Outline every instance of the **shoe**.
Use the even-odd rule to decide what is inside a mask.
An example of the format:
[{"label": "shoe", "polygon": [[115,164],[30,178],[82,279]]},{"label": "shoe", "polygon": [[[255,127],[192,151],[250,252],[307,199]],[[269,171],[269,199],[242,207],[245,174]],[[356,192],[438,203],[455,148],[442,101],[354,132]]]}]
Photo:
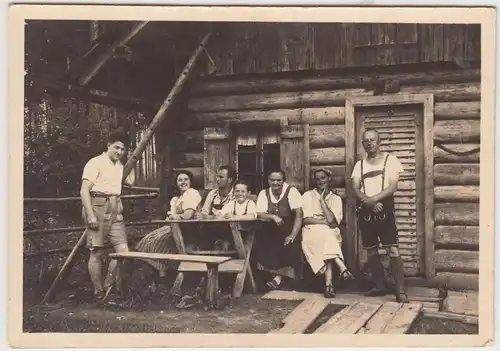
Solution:
[{"label": "shoe", "polygon": [[345,270],[341,272],[339,276],[339,280],[346,281],[351,281],[355,279],[354,277],[348,269],[345,269]]},{"label": "shoe", "polygon": [[403,292],[404,293],[396,293],[396,301],[399,303],[408,303],[410,302],[407,295]]},{"label": "shoe", "polygon": [[106,292],[103,290],[96,290],[94,294],[94,298],[98,301],[103,301],[106,295]]},{"label": "shoe", "polygon": [[267,282],[266,284],[270,290],[277,290],[280,286],[280,284],[276,282],[277,281],[273,279],[273,280]]},{"label": "shoe", "polygon": [[335,298],[336,296],[336,291],[334,286],[332,285],[326,285],[325,288],[324,293],[324,297],[327,298]]},{"label": "shoe", "polygon": [[371,297],[376,297],[385,296],[391,294],[391,292],[387,289],[382,289],[378,287],[375,287],[364,294],[364,296]]}]

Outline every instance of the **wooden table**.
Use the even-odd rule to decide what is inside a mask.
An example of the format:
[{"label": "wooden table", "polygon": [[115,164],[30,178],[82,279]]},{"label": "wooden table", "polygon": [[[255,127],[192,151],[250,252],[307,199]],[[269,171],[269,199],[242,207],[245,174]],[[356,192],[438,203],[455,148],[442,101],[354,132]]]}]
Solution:
[{"label": "wooden table", "polygon": [[[218,293],[218,269],[219,265],[232,259],[230,257],[210,256],[196,255],[174,254],[153,253],[133,252],[122,252],[120,253],[114,253],[110,254],[110,257],[119,261],[126,259],[146,259],[164,261],[193,262],[206,265],[207,271],[207,283],[206,300],[210,308],[214,307],[217,303]],[[120,275],[122,274],[120,264],[118,270]]]},{"label": "wooden table", "polygon": [[[219,272],[230,273],[237,273],[236,277],[232,297],[241,297],[245,283],[251,292],[256,292],[256,285],[249,261],[251,252],[255,239],[255,235],[254,231],[245,232],[245,239],[239,229],[238,223],[248,222],[253,223],[259,223],[260,221],[256,219],[216,219],[178,220],[154,221],[155,222],[160,222],[171,225],[173,237],[179,254],[187,254],[180,224],[185,223],[196,223],[200,224],[221,223],[227,223],[230,227],[233,240],[236,251],[237,257],[221,264],[219,267]],[[206,264],[194,262],[181,262],[178,269],[178,274],[172,288],[172,293],[179,295],[184,278],[184,272],[203,272],[207,270]],[[216,253],[221,255],[221,252]]]}]

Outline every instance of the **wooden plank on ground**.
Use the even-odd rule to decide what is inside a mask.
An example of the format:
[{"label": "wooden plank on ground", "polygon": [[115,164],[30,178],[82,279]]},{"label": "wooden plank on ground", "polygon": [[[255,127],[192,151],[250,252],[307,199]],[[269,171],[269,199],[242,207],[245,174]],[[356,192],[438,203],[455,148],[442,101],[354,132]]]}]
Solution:
[{"label": "wooden plank on ground", "polygon": [[366,323],[380,308],[382,304],[374,304],[363,302],[357,302],[345,308],[331,318],[324,324],[317,329],[314,333],[321,334],[356,334]]},{"label": "wooden plank on ground", "polygon": [[[329,299],[330,304],[341,305],[350,305],[358,301],[363,301],[376,304],[383,304],[390,301],[395,301],[395,295],[389,295],[378,297],[366,297],[362,294],[358,293],[342,293],[337,294],[336,298]],[[262,297],[263,299],[280,300],[299,301],[311,298],[322,298],[323,295],[319,293],[304,292],[290,291],[274,290],[269,292]],[[427,288],[409,286],[407,289],[407,293],[411,302],[413,298],[423,301],[437,303],[436,301],[438,290]],[[222,267],[225,263],[218,267]]]},{"label": "wooden plank on ground", "polygon": [[395,315],[398,310],[402,307],[403,303],[391,302],[386,302],[374,315],[367,323],[365,327],[357,333],[372,334],[382,334],[386,326],[391,322]]},{"label": "wooden plank on ground", "polygon": [[297,307],[283,320],[284,326],[278,330],[272,331],[274,333],[299,334],[303,334],[329,304],[329,300],[322,298],[310,298],[305,300]]},{"label": "wooden plank on ground", "polygon": [[422,304],[411,303],[407,303],[402,306],[396,313],[391,321],[385,328],[383,332],[385,334],[406,334],[409,330],[411,326],[420,313],[423,307]]}]

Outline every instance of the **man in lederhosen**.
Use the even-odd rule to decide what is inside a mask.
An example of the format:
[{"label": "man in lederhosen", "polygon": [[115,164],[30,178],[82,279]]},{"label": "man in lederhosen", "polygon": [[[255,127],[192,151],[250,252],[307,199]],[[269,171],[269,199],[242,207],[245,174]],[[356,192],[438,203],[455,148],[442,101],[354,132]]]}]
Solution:
[{"label": "man in lederhosen", "polygon": [[[88,161],[83,170],[81,191],[80,191],[83,208],[82,213],[86,228],[86,245],[90,251],[88,266],[89,274],[94,287],[94,293],[97,300],[103,300],[112,289],[115,277],[116,260],[111,260],[106,278],[102,282],[102,261],[104,257],[104,247],[109,242],[113,247],[115,252],[128,252],[127,236],[123,219],[123,207],[120,197],[122,188],[123,166],[121,160],[129,143],[129,136],[122,131],[115,131],[108,136],[107,150],[100,155],[95,157]],[[133,170],[125,180],[126,184],[130,185],[134,184],[135,176]]]},{"label": "man in lederhosen", "polygon": [[358,203],[358,223],[361,234],[363,246],[368,252],[368,263],[376,286],[366,294],[370,296],[381,296],[391,293],[392,289],[387,286],[384,270],[378,251],[380,241],[383,247],[387,249],[390,259],[390,268],[396,284],[395,291],[397,302],[408,302],[404,284],[404,265],[398,249],[398,234],[395,219],[394,193],[398,188],[399,175],[403,170],[401,163],[395,156],[380,151],[380,137],[377,131],[368,128],[362,135],[362,144],[367,154],[366,158],[357,162],[352,173],[352,184]]},{"label": "man in lederhosen", "polygon": [[[214,218],[222,209],[229,202],[234,199],[233,189],[233,185],[236,180],[237,175],[235,170],[230,166],[224,165],[219,167],[217,174],[217,188],[210,191],[207,196],[201,210],[201,213],[196,215],[196,218]],[[205,233],[203,238],[201,241],[205,249],[213,249],[214,242],[225,243],[221,245],[227,249],[231,236],[229,228],[227,224],[223,224],[219,225],[215,224],[211,224],[202,227],[202,231]]]}]

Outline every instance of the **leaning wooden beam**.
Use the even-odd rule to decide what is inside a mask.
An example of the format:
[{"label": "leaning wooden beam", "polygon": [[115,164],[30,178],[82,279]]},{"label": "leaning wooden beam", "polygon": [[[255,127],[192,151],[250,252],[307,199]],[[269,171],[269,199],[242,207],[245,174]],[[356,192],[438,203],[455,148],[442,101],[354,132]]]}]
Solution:
[{"label": "leaning wooden beam", "polygon": [[85,86],[96,76],[99,71],[104,65],[113,55],[115,49],[120,46],[124,45],[128,42],[144,28],[150,21],[143,21],[136,24],[126,33],[111,44],[103,54],[99,57],[94,65],[79,79],[79,83],[81,86]]},{"label": "leaning wooden beam", "polygon": [[[207,33],[193,53],[171,91],[165,100],[146,131],[144,137],[136,147],[132,155],[124,167],[123,174],[123,180],[127,177],[135,165],[139,155],[142,153],[158,127],[164,119],[169,109],[172,105],[176,98],[182,90],[190,74],[193,70],[196,61],[211,36],[211,33]],[[78,250],[83,244],[85,240],[85,233],[83,233],[78,242],[64,264],[42,302],[43,304],[49,299],[58,283],[66,270],[70,267],[73,260]],[[142,22],[144,25],[148,22]]]},{"label": "leaning wooden beam", "polygon": [[143,152],[156,130],[164,119],[176,98],[183,89],[190,74],[193,70],[197,59],[202,52],[212,33],[207,33],[190,58],[174,85],[171,91],[156,114],[151,123],[145,132],[143,137],[140,141],[136,148],[124,167],[123,175],[124,180],[135,165],[136,162],[139,155]]},{"label": "leaning wooden beam", "polygon": [[52,296],[56,287],[58,284],[73,265],[74,263],[74,259],[78,252],[80,248],[84,244],[86,237],[84,233],[72,250],[62,267],[49,289],[42,300],[41,304],[45,304]]}]

